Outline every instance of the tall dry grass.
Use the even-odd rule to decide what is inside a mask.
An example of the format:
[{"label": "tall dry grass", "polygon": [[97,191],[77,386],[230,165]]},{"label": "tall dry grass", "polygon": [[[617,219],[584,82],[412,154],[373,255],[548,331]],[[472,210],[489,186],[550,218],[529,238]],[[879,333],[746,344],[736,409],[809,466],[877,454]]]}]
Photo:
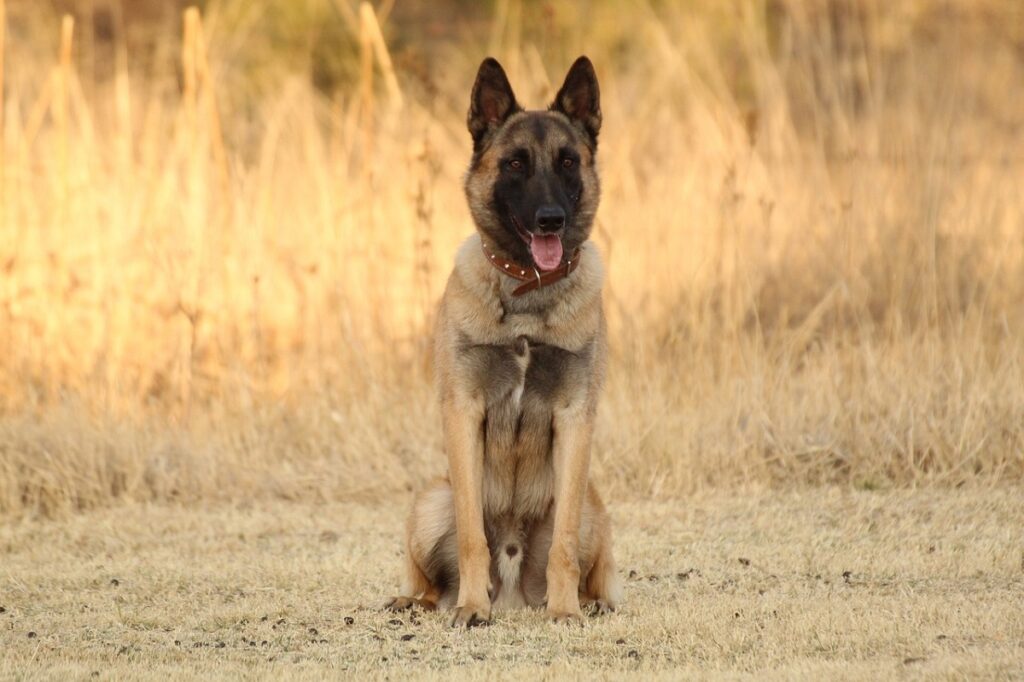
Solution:
[{"label": "tall dry grass", "polygon": [[568,7],[499,2],[490,21],[430,40],[405,26],[406,53],[391,53],[373,7],[333,3],[352,40],[353,81],[326,95],[299,71],[260,75],[242,67],[260,44],[259,21],[228,0],[182,16],[174,33],[156,40],[144,67],[134,63],[123,15],[113,11],[108,75],[81,69],[91,26],[12,4],[7,23],[0,226],[0,513],[52,512],[132,499],[240,499],[256,495],[326,498],[380,494],[414,485],[443,468],[438,417],[430,384],[429,326],[457,245],[473,229],[459,187],[469,151],[464,115],[475,66],[487,52],[503,60],[522,102],[546,105],[572,57],[586,51],[598,66],[605,122],[600,153],[604,193],[595,234],[607,262],[612,359],[595,452],[595,476],[614,494],[678,494],[708,485],[837,481],[863,486],[1020,480],[1024,469],[1024,192],[1024,10],[1010,2],[760,2],[659,4],[593,3],[585,16]]}]

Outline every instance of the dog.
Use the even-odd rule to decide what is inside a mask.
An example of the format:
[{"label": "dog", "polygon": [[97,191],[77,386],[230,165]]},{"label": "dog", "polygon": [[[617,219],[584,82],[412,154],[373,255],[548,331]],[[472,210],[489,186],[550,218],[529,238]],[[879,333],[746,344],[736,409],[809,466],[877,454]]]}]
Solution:
[{"label": "dog", "polygon": [[435,335],[435,372],[439,386],[448,475],[417,495],[407,524],[405,580],[400,595],[386,604],[391,610],[452,608],[453,628],[489,624],[493,608],[540,607],[556,622],[580,621],[584,608],[601,614],[615,609],[622,590],[613,559],[610,518],[588,474],[595,416],[606,365],[606,330],[602,302],[603,263],[595,246],[588,241],[601,194],[595,159],[601,120],[598,81],[589,58],[576,59],[548,110],[525,111],[518,103],[502,66],[491,57],[481,63],[473,88],[467,122],[474,147],[464,189],[477,233],[462,243],[440,304]]}]

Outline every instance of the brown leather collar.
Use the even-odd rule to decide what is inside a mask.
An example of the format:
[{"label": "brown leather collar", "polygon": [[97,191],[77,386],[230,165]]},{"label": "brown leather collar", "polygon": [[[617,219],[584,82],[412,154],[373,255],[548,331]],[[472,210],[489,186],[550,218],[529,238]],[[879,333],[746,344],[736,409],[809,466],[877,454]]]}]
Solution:
[{"label": "brown leather collar", "polygon": [[502,257],[493,252],[482,239],[481,244],[485,258],[494,267],[504,274],[526,283],[513,290],[512,295],[518,297],[530,291],[552,284],[565,278],[576,269],[579,263],[580,251],[578,247],[564,264],[553,270],[542,273],[533,266],[523,266],[516,262]]}]

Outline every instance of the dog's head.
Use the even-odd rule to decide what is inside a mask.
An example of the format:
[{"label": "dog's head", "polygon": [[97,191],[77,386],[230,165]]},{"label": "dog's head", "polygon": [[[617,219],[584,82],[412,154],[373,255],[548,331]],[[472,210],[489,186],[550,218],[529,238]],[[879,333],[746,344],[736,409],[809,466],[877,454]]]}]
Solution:
[{"label": "dog's head", "polygon": [[590,60],[581,56],[571,67],[551,106],[545,111],[523,111],[500,64],[492,58],[485,59],[479,69],[472,92],[467,122],[472,137],[474,151],[465,186],[471,212],[482,237],[519,262],[534,264],[541,272],[558,268],[590,234],[599,199],[599,183],[595,165],[597,139],[601,124],[598,81]]}]

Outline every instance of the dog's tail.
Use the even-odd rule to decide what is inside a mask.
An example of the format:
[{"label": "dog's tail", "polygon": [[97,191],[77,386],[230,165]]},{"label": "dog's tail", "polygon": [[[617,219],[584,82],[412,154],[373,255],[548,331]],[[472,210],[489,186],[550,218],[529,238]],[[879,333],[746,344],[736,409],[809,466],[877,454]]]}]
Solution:
[{"label": "dog's tail", "polygon": [[513,608],[520,607],[525,603],[522,596],[521,581],[525,549],[525,543],[521,532],[515,528],[508,528],[499,533],[499,540],[494,547],[494,559],[500,584],[494,599],[495,606],[506,608]]}]

